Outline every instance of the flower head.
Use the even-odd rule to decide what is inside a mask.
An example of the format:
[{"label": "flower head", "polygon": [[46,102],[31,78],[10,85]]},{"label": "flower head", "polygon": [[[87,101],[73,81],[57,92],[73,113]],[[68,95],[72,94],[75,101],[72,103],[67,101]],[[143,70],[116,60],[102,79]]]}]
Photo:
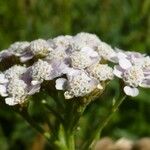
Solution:
[{"label": "flower head", "polygon": [[100,81],[112,80],[114,76],[113,71],[113,69],[106,64],[96,64],[94,65],[89,68],[88,69],[89,74],[94,77]]},{"label": "flower head", "polygon": [[14,105],[24,103],[27,99],[26,100],[27,96],[27,84],[22,80],[15,78],[13,79],[11,79],[7,86],[7,89],[8,97],[6,98],[5,99],[6,104],[10,105]]},{"label": "flower head", "polygon": [[53,39],[53,40],[55,47],[56,48],[60,48],[64,50],[68,50],[67,49],[71,48],[72,44],[72,36],[68,35],[64,36],[62,35],[60,36],[59,36]]},{"label": "flower head", "polygon": [[31,75],[33,79],[34,80],[38,81],[49,80],[51,79],[51,73],[53,69],[51,65],[52,64],[50,64],[46,61],[44,61],[40,59],[34,64],[33,65],[31,71]]},{"label": "flower head", "polygon": [[98,46],[97,51],[98,53],[103,59],[108,60],[114,62],[115,61],[114,58],[116,56],[116,52],[112,49],[112,47],[104,42],[101,42]]},{"label": "flower head", "polygon": [[22,41],[20,42],[16,42],[10,45],[9,49],[8,50],[12,52],[13,52],[13,54],[17,56],[21,56],[21,55],[26,49],[30,44],[30,43],[26,41]]},{"label": "flower head", "polygon": [[[114,68],[114,73],[117,77],[122,78],[124,82],[127,85],[124,88],[124,92],[128,95],[132,96],[136,96],[140,93],[139,92],[137,88],[138,86],[143,87],[150,87],[150,80],[149,76],[150,74],[150,70],[147,70],[147,72],[143,66],[144,62],[143,60],[144,56],[138,54],[133,52],[133,55],[130,51],[130,53],[126,52],[128,53],[119,52],[118,57],[118,59],[119,65],[116,65]],[[134,63],[136,62],[135,59],[139,59],[138,63]]]},{"label": "flower head", "polygon": [[18,65],[15,65],[13,66],[4,72],[6,78],[8,79],[19,78],[24,72],[25,74],[26,68],[26,67]]},{"label": "flower head", "polygon": [[37,56],[42,56],[43,57],[47,56],[49,52],[53,50],[48,43],[48,42],[42,39],[37,39],[39,40],[35,40],[30,43],[29,48],[32,53]]},{"label": "flower head", "polygon": [[99,43],[101,42],[99,38],[94,34],[84,32],[80,32],[82,33],[79,33],[75,36],[73,38],[73,47],[76,51],[76,49],[79,50],[83,48],[83,47],[87,47],[94,48],[94,49],[98,47]]}]

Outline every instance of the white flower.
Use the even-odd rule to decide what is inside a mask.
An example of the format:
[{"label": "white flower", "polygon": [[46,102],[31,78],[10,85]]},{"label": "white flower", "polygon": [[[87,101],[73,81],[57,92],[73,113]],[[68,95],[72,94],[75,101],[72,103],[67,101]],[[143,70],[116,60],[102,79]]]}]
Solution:
[{"label": "white flower", "polygon": [[114,76],[113,71],[113,69],[106,64],[96,64],[94,65],[89,68],[88,69],[89,74],[92,76],[96,78],[100,81],[112,80]]},{"label": "white flower", "polygon": [[18,65],[15,65],[13,66],[4,72],[6,78],[8,79],[19,78],[24,72],[25,74],[26,68],[26,67]]},{"label": "white flower", "polygon": [[142,67],[143,69],[150,70],[150,57],[148,56],[140,58],[138,58],[134,59],[134,64]]},{"label": "white flower", "polygon": [[79,50],[84,47],[89,47],[94,49],[97,48],[97,47],[101,41],[100,40],[95,34],[88,33],[82,32],[80,33],[79,33],[75,36],[73,38],[73,47],[76,51],[76,49]]},{"label": "white flower", "polygon": [[[142,67],[138,65],[132,65],[129,60],[128,60],[124,62],[124,65],[122,60],[121,64],[119,60],[120,65],[115,66],[114,69],[114,73],[117,77],[122,78],[126,85],[124,88],[124,91],[127,95],[132,96],[137,96],[139,92],[137,88],[138,86],[143,87],[148,87],[146,88],[150,87],[150,77],[149,79],[150,72],[148,71],[146,75]],[[125,64],[127,61],[127,65]]]},{"label": "white flower", "polygon": [[82,51],[75,51],[70,55],[71,61],[71,63],[72,67],[80,69],[84,69],[84,68],[88,67],[94,63],[100,60],[99,56],[98,56],[97,52],[96,52],[92,49],[88,47],[84,47],[80,50]]},{"label": "white flower", "polygon": [[6,98],[5,99],[6,104],[10,105],[14,105],[24,103],[27,99],[26,100],[27,96],[27,84],[22,80],[15,78],[13,79],[11,79],[7,87],[7,89],[8,97]]},{"label": "white flower", "polygon": [[47,56],[46,59],[53,60],[57,60],[55,59],[59,60],[63,60],[68,57],[67,56],[67,55],[65,51],[62,47],[57,47],[57,48],[52,50]]},{"label": "white flower", "polygon": [[16,42],[10,45],[9,50],[13,52],[15,54],[13,55],[20,56],[21,55],[30,44],[31,43],[24,41],[20,41],[22,42]]},{"label": "white flower", "polygon": [[42,39],[37,39],[39,40],[35,40],[31,42],[29,48],[33,54],[37,56],[41,56],[44,57],[48,55],[48,53],[52,51],[53,50],[50,46],[47,41]]},{"label": "white flower", "polygon": [[144,79],[144,74],[142,68],[141,68],[138,66],[133,66],[129,68],[129,69],[125,71],[123,75],[123,79],[125,82],[126,83],[131,86],[134,87],[138,87],[141,82],[142,84],[142,82]]},{"label": "white flower", "polygon": [[116,61],[112,59],[116,56],[116,54],[114,50],[113,50],[111,46],[104,42],[100,42],[100,44],[98,46],[97,51],[98,53],[103,59],[108,60],[113,62]]},{"label": "white flower", "polygon": [[72,36],[68,35],[64,36],[63,35],[59,36],[53,39],[53,41],[55,45],[56,48],[60,48],[66,50],[69,48],[71,48],[72,44]]},{"label": "white flower", "polygon": [[31,75],[34,81],[35,80],[40,81],[47,80],[51,80],[51,73],[53,69],[51,65],[52,64],[50,64],[46,61],[44,61],[40,59],[34,64],[33,65],[31,71]]},{"label": "white flower", "polygon": [[[67,90],[64,94],[65,98],[68,99],[75,97],[80,97],[80,96],[82,97],[90,93],[95,89],[98,87],[99,82],[96,80],[89,77],[86,73],[79,71],[79,73],[72,76],[70,76],[69,75],[68,80],[66,84],[66,88]],[[65,83],[64,81],[66,80],[62,81]]]}]

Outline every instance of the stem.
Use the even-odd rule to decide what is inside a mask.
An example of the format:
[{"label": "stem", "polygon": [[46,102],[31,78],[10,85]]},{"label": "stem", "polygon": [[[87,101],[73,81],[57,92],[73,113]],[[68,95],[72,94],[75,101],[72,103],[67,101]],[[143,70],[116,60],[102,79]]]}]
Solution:
[{"label": "stem", "polygon": [[75,144],[74,139],[74,135],[71,135],[68,140],[68,144],[69,150],[75,150]]},{"label": "stem", "polygon": [[18,110],[15,109],[15,111],[21,115],[28,123],[29,124],[31,124],[29,125],[35,129],[35,130],[41,134],[49,141],[50,139],[50,134],[49,133],[44,131],[44,129],[33,120],[29,115],[26,109]]},{"label": "stem", "polygon": [[122,98],[114,104],[111,111],[108,115],[106,119],[104,120],[102,124],[99,128],[100,133],[100,135],[103,129],[109,122],[114,114],[118,109],[125,99],[127,97],[125,96]]},{"label": "stem", "polygon": [[[91,149],[93,146],[96,140],[99,139],[101,133],[105,126],[108,124],[112,117],[118,109],[121,104],[122,104],[126,97],[127,96],[125,96],[120,99],[121,100],[116,101],[111,110],[108,114],[106,118],[106,119],[103,120],[102,124],[97,127],[94,132],[91,136],[89,140],[87,140],[87,141],[83,146],[81,149],[83,150],[87,150],[89,148]],[[97,123],[100,124],[100,123],[101,122]]]},{"label": "stem", "polygon": [[57,118],[63,123],[64,121],[60,114],[54,110],[51,106],[46,103],[44,103],[44,105],[47,109],[49,111]]}]

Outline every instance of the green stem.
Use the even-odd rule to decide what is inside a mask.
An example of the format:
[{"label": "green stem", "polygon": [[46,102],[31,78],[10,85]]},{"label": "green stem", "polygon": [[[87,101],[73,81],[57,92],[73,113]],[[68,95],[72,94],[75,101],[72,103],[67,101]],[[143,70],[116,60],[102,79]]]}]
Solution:
[{"label": "green stem", "polygon": [[16,108],[15,110],[18,114],[22,116],[22,118],[23,118],[29,123],[27,124],[31,124],[29,125],[35,129],[35,130],[41,134],[49,141],[50,139],[50,135],[47,131],[46,133],[45,130],[32,119],[29,115],[26,109],[18,110],[20,109],[17,110]]},{"label": "green stem", "polygon": [[[99,139],[101,133],[104,128],[109,122],[115,113],[118,109],[121,104],[122,104],[126,97],[125,95],[124,97],[117,101],[116,101],[111,110],[108,114],[106,118],[106,119],[103,120],[101,125],[98,125],[97,130],[96,128],[93,134],[92,134],[89,140],[85,143],[81,149],[84,150],[86,150],[90,148],[90,149],[92,148],[94,143],[95,143],[95,141]],[[101,122],[97,123],[100,124],[100,123]]]},{"label": "green stem", "polygon": [[69,135],[68,144],[68,149],[71,150],[75,150],[75,144],[74,140],[74,136],[73,133],[70,137]]},{"label": "green stem", "polygon": [[58,119],[59,119],[59,121],[63,123],[64,121],[60,114],[54,110],[51,106],[46,103],[44,103],[44,105],[47,109],[49,111]]},{"label": "green stem", "polygon": [[103,129],[109,122],[113,116],[114,114],[118,109],[125,99],[127,97],[125,96],[122,98],[114,104],[111,111],[108,115],[106,119],[106,121],[105,119],[99,129],[100,132],[98,134],[100,135]]}]

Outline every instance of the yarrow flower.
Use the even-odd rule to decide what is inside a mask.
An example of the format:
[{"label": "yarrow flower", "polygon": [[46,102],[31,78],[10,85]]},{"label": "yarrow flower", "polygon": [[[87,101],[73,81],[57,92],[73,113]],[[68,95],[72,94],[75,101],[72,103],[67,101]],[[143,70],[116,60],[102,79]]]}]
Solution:
[{"label": "yarrow flower", "polygon": [[65,91],[64,95],[66,99],[70,99],[74,97],[82,97],[90,93],[95,89],[100,87],[99,84],[99,82],[93,78],[91,78],[84,72],[80,71],[76,71],[72,74],[68,75],[68,79],[60,78],[56,80],[56,89],[61,90],[66,90],[66,93]]},{"label": "yarrow flower", "polygon": [[26,67],[18,65],[15,65],[13,66],[4,72],[6,78],[8,79],[19,78],[24,72],[25,74],[26,68]]},{"label": "yarrow flower", "polygon": [[[124,88],[124,92],[128,95],[133,97],[138,95],[139,93],[138,86],[147,88],[150,87],[150,70],[148,70],[143,66],[145,58],[144,55],[137,53],[125,52],[126,53],[120,52],[119,51],[117,58],[118,56],[118,61],[119,65],[116,65],[114,68],[114,73],[117,77],[122,78],[126,85]],[[135,60],[140,59],[137,62],[137,64]]]},{"label": "yarrow flower", "polygon": [[29,50],[35,55],[44,56],[42,57],[46,56],[47,56],[47,55],[52,49],[46,40],[40,39],[36,40],[35,40],[31,42],[29,46]]},{"label": "yarrow flower", "polygon": [[[40,92],[40,89],[44,88],[51,89],[51,86],[55,86],[56,90],[63,90],[65,99],[74,99],[78,97],[82,98],[87,97],[93,96],[94,92],[101,93],[109,82],[114,79],[114,75],[119,78],[125,83],[123,88],[126,95],[133,96],[137,96],[139,93],[138,87],[150,88],[150,57],[145,54],[134,52],[125,51],[115,48],[115,49],[108,44],[102,41],[94,34],[82,32],[74,36],[67,35],[63,35],[48,39],[49,40],[39,39],[30,42],[24,41],[16,42],[12,44],[6,49],[0,52],[0,62],[2,62],[0,65],[0,96],[5,98],[5,102],[10,105],[22,104],[28,100],[30,96],[34,96],[35,93]],[[13,64],[6,65],[9,60]],[[51,81],[49,82],[43,82],[45,81]]]},{"label": "yarrow flower", "polygon": [[33,79],[34,80],[38,81],[49,80],[51,79],[51,73],[53,69],[51,65],[52,64],[50,64],[46,61],[44,61],[40,59],[34,64],[33,65],[31,71],[31,75]]},{"label": "yarrow flower", "polygon": [[21,56],[21,55],[26,49],[30,44],[29,42],[25,41],[19,41],[21,42],[16,42],[10,45],[11,46],[7,49],[10,51],[15,55],[17,56]]},{"label": "yarrow flower", "polygon": [[79,33],[75,36],[73,38],[73,46],[75,50],[79,50],[83,48],[84,47],[89,47],[94,49],[97,48],[101,41],[95,34],[85,33],[86,32],[83,32]]},{"label": "yarrow flower", "polygon": [[115,62],[114,56],[115,57],[116,57],[116,53],[112,48],[111,46],[104,42],[101,42],[98,46],[97,51],[100,56],[105,60],[109,60],[110,61]]},{"label": "yarrow flower", "polygon": [[5,99],[6,104],[11,105],[21,104],[25,102],[27,99],[27,84],[22,80],[15,78],[13,80],[12,78],[7,86],[7,89],[8,97],[6,98]]},{"label": "yarrow flower", "polygon": [[107,65],[109,64],[96,64],[94,65],[89,68],[88,69],[89,74],[94,77],[98,79],[100,81],[112,80],[114,76],[113,71],[113,69],[112,68]]},{"label": "yarrow flower", "polygon": [[97,51],[96,53],[93,49],[86,47],[84,47],[80,50],[82,51],[77,51],[73,52],[70,56],[71,60],[71,63],[72,67],[80,69],[83,69],[88,67],[94,63],[100,60],[99,55],[98,57]]},{"label": "yarrow flower", "polygon": [[72,47],[72,36],[68,35],[64,36],[62,35],[60,36],[59,36],[53,39],[54,47],[56,48],[60,48],[66,50]]}]

